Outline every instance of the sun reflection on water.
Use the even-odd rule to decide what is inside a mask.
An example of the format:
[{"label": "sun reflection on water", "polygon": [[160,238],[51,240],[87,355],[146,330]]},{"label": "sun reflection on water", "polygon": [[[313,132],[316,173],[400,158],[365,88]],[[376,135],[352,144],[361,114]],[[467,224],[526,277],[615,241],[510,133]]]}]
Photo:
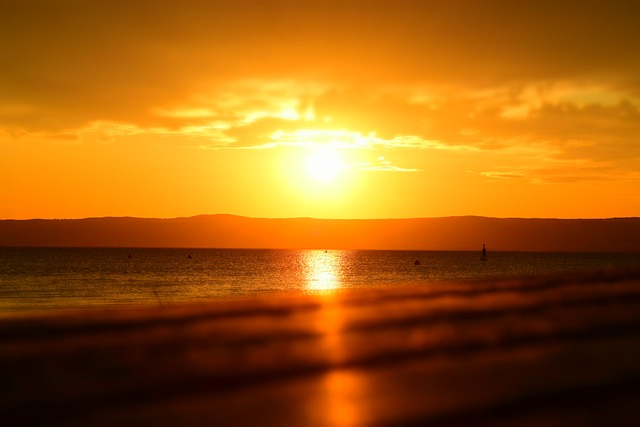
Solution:
[{"label": "sun reflection on water", "polygon": [[305,278],[307,285],[307,289],[317,291],[321,291],[334,290],[341,287],[340,276],[340,272],[342,264],[342,253],[339,251],[323,251],[317,250],[315,251],[307,251],[304,256],[305,272]]}]

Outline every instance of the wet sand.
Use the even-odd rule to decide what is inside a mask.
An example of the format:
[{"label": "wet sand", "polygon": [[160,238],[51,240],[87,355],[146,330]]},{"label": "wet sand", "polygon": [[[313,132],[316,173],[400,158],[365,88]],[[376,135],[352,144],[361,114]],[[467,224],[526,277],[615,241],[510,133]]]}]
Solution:
[{"label": "wet sand", "polygon": [[319,425],[640,425],[640,268],[510,280],[380,289],[308,297],[274,297],[196,305],[46,313],[0,319],[0,364],[3,378],[0,397],[0,422],[55,425],[229,425],[294,426]]}]

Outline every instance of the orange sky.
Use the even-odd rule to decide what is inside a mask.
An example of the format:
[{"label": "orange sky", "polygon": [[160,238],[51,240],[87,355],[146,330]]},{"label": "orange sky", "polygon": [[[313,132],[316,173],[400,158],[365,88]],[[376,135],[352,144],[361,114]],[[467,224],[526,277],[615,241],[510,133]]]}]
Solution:
[{"label": "orange sky", "polygon": [[637,26],[640,10],[633,2],[537,1],[230,1],[151,0],[57,1],[4,0],[0,6],[0,218],[77,218],[99,216],[177,217],[209,213],[226,213],[258,217],[376,218],[478,215],[505,217],[607,217],[640,215],[640,36]]}]

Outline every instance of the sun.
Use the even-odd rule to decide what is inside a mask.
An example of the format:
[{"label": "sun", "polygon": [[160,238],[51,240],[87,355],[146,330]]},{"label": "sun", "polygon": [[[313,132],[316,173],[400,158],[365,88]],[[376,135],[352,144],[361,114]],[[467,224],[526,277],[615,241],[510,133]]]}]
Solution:
[{"label": "sun", "polygon": [[337,151],[329,147],[319,147],[308,157],[306,165],[306,170],[308,174],[313,180],[321,182],[328,182],[336,180],[346,168],[346,167],[341,157]]},{"label": "sun", "polygon": [[[305,213],[302,216],[335,216],[336,209],[345,206],[363,183],[357,173],[358,162],[354,161],[353,150],[336,144],[315,142],[315,143],[288,149],[280,152],[279,161],[276,166],[283,184],[282,191],[290,197],[295,209]],[[327,276],[322,281],[330,281]]]}]

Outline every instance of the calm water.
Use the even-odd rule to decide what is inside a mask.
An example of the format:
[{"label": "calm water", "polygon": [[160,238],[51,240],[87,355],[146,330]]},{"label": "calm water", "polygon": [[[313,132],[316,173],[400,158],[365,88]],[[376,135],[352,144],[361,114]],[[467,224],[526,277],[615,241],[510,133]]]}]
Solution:
[{"label": "calm water", "polygon": [[488,261],[480,261],[478,252],[398,251],[275,250],[173,249],[78,248],[0,248],[0,313],[18,310],[148,304],[153,305],[235,298],[271,294],[310,294],[331,292],[338,289],[396,286],[411,284],[446,286],[446,281],[520,276],[554,272],[636,265],[640,264],[640,254],[625,254],[492,252]]}]

